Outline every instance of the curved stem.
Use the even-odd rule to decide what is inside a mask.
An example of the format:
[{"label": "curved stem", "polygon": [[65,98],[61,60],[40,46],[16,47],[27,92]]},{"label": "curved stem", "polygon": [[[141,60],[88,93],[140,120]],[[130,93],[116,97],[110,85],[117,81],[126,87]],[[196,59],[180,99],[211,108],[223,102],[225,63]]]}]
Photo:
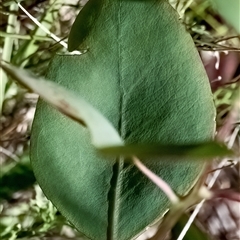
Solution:
[{"label": "curved stem", "polygon": [[133,156],[132,158],[135,165],[138,169],[142,172],[154,183],[165,193],[173,205],[179,202],[179,199],[170,186],[162,179],[157,175],[154,173],[143,164],[137,157]]}]

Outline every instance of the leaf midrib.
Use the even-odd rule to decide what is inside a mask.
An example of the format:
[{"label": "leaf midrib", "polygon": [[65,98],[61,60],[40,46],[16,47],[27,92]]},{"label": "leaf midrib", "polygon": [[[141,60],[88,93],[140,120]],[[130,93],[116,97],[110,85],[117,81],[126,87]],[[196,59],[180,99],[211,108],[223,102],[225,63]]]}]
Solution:
[{"label": "leaf midrib", "polygon": [[[107,240],[114,240],[115,235],[116,231],[115,227],[119,226],[118,225],[119,206],[118,206],[120,202],[119,199],[119,194],[121,191],[122,180],[121,177],[121,172],[124,165],[124,159],[120,157],[118,158],[117,158],[115,163],[112,168],[113,172],[112,177],[110,183],[110,187],[108,197],[108,201],[109,205],[108,210],[108,219],[107,236]],[[116,7],[118,7],[117,23],[118,28],[117,35],[117,41],[116,41],[118,48],[118,80],[120,96],[119,103],[119,119],[118,128],[121,138],[123,135],[123,131],[122,127],[123,119],[123,110],[124,92],[122,84],[122,62],[121,33],[121,6],[122,2],[118,0],[118,6],[116,3]]]}]

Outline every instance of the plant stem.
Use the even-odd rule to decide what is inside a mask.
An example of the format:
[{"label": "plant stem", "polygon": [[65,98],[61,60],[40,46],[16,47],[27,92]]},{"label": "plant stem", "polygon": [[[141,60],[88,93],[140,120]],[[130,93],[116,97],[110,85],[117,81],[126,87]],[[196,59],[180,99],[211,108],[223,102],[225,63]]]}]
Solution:
[{"label": "plant stem", "polygon": [[[59,42],[63,47],[67,49],[67,44],[54,34],[50,31],[52,24],[56,19],[57,17],[57,13],[63,1],[61,0],[51,0],[49,3],[49,8],[47,8],[43,15],[41,20],[39,21],[33,16],[19,3],[18,4],[19,7],[28,17],[30,19],[35,23],[36,27],[34,31],[33,32],[33,36],[36,36],[35,35],[44,37],[49,36],[57,42]],[[23,67],[27,64],[27,60],[22,60],[25,59],[30,55],[34,53],[38,50],[38,46],[35,43],[36,39],[32,37],[31,41],[27,42],[25,46],[24,44],[20,50],[20,52],[21,58],[19,58],[17,64],[21,64],[22,68]]]},{"label": "plant stem", "polygon": [[[14,40],[10,37],[6,37],[5,40],[3,48],[2,59],[2,60],[10,62],[12,53],[13,46],[13,42]],[[0,69],[1,86],[0,99],[0,114],[2,114],[2,109],[5,96],[5,92],[7,81],[8,83],[8,78],[3,69]],[[10,14],[8,20],[8,25],[6,31],[6,32],[10,34],[15,33],[15,31],[17,20],[17,15],[15,14]],[[10,10],[11,12],[15,12],[18,10],[18,6],[14,1],[10,6]]]},{"label": "plant stem", "polygon": [[132,158],[135,165],[138,169],[142,172],[154,183],[165,193],[171,202],[173,204],[177,204],[179,201],[179,199],[170,186],[162,179],[145,166],[137,157],[133,156]]},{"label": "plant stem", "polygon": [[52,41],[53,39],[49,37],[34,35],[35,36],[26,35],[22,35],[14,33],[10,33],[1,31],[0,32],[1,37],[6,37],[18,39],[29,40],[33,39],[43,41]]}]

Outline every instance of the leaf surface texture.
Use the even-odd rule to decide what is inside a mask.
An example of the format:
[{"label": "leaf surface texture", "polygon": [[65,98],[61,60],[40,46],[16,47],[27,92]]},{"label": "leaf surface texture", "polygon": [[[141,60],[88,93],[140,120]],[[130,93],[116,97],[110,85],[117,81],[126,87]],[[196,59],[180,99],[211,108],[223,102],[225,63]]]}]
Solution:
[{"label": "leaf surface texture", "polygon": [[[127,144],[140,143],[185,144],[202,142],[212,138],[214,130],[214,106],[208,80],[198,54],[191,38],[179,21],[177,14],[166,1],[140,1],[104,0],[99,14],[88,35],[83,41],[83,45],[88,47],[88,52],[80,56],[56,56],[51,63],[47,77],[52,80],[74,91],[100,111],[113,125]],[[90,238],[98,240],[125,240],[130,239],[139,234],[149,225],[161,217],[169,207],[169,203],[165,195],[139,171],[132,165],[120,159],[99,155],[91,144],[88,130],[63,116],[47,104],[40,100],[38,104],[33,129],[31,144],[31,157],[34,170],[39,183],[47,196],[56,206],[76,227],[80,231]],[[164,179],[180,194],[186,193],[191,187],[198,176],[202,167],[202,163],[171,161],[156,162],[149,158],[144,160],[148,167]]]}]

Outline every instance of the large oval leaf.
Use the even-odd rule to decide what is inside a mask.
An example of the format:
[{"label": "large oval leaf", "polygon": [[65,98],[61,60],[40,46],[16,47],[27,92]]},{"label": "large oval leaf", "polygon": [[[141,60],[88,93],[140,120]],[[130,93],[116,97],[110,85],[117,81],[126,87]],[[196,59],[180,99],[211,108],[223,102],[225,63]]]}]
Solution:
[{"label": "large oval leaf", "polygon": [[[104,0],[100,13],[88,36],[84,39],[84,44],[89,46],[89,52],[80,56],[56,56],[51,65],[47,77],[74,91],[89,102],[110,120],[126,143],[140,143],[185,144],[201,142],[211,138],[214,131],[214,109],[212,97],[205,72],[191,38],[179,21],[176,13],[166,1],[142,1]],[[67,218],[82,232],[92,239],[103,240],[107,239],[123,240],[130,239],[139,234],[148,225],[159,219],[169,206],[169,202],[164,194],[132,165],[122,159],[106,158],[98,154],[90,143],[90,137],[88,131],[62,115],[41,100],[38,104],[34,122],[31,144],[31,154],[32,164],[37,178],[46,195]],[[186,193],[191,187],[199,174],[202,163],[184,162],[155,162],[144,159],[148,167],[158,174],[165,180],[180,194]]]},{"label": "large oval leaf", "polygon": [[82,10],[81,10],[72,26],[69,36],[68,43],[68,47],[69,51],[72,51],[78,48],[79,46],[89,34],[100,12],[102,5],[102,0],[89,0],[86,4]]}]

